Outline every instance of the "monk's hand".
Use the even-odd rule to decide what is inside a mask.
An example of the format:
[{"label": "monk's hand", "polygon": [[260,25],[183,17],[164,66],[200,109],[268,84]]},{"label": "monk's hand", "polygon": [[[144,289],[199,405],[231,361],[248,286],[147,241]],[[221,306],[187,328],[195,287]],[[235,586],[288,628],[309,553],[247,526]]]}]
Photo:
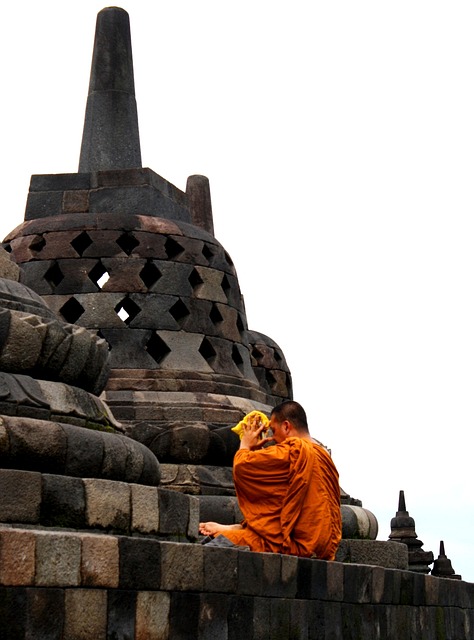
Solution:
[{"label": "monk's hand", "polygon": [[243,434],[240,443],[240,449],[248,449],[252,450],[259,449],[270,439],[266,438],[262,438],[262,434],[265,429],[265,425],[259,417],[251,418],[248,423],[243,423]]}]

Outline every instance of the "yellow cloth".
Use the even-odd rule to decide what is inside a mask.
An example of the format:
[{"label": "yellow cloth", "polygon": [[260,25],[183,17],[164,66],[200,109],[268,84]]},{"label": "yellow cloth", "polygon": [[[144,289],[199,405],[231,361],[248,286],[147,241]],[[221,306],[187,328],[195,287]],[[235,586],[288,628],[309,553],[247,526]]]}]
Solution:
[{"label": "yellow cloth", "polygon": [[249,546],[251,551],[272,552],[308,557],[315,555],[319,559],[333,560],[341,538],[342,530],[339,477],[337,470],[328,452],[320,445],[302,438],[292,437],[279,444],[255,451],[240,449],[235,453],[233,470],[235,487],[240,508],[245,519],[243,529],[226,531],[222,534],[237,545]]},{"label": "yellow cloth", "polygon": [[256,418],[260,418],[262,424],[266,425],[263,434],[268,428],[269,424],[269,420],[266,415],[259,411],[255,410],[246,415],[238,424],[230,429],[233,431],[242,439],[243,433],[243,424],[249,424],[250,420]]}]

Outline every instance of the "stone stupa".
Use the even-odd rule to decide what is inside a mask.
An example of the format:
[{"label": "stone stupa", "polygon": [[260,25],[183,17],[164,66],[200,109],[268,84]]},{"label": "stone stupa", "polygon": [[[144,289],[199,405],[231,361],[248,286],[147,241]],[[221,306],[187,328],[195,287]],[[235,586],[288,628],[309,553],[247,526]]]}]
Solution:
[{"label": "stone stupa", "polygon": [[244,303],[232,259],[213,235],[213,219],[208,178],[194,175],[188,178],[185,192],[142,165],[135,94],[129,16],[122,8],[104,8],[98,15],[78,174],[32,175],[23,223],[10,233],[2,244],[21,267],[21,281],[41,296],[50,310],[69,324],[91,331],[110,345],[110,373],[102,396],[125,434],[147,446],[163,464],[163,483],[190,493],[233,493],[230,473],[217,473],[216,467],[230,468],[239,441],[229,428],[253,408],[268,412],[278,402],[292,397],[291,375],[280,347],[266,335],[248,329]]},{"label": "stone stupa", "polygon": [[[91,333],[110,346],[108,374],[101,397],[115,418],[115,429],[149,449],[160,462],[160,486],[200,497],[202,519],[232,521],[241,517],[233,497],[232,462],[239,438],[229,429],[254,408],[268,414],[277,403],[293,397],[291,374],[280,346],[270,337],[248,328],[244,303],[232,258],[215,237],[209,182],[205,176],[190,175],[184,192],[142,164],[134,80],[129,14],[121,8],[107,7],[98,13],[78,174],[32,175],[23,223],[6,236],[3,245],[21,269],[21,282],[38,294],[53,314],[79,331]],[[344,535],[376,539],[378,528],[376,519],[360,503],[341,490],[343,513]]]}]

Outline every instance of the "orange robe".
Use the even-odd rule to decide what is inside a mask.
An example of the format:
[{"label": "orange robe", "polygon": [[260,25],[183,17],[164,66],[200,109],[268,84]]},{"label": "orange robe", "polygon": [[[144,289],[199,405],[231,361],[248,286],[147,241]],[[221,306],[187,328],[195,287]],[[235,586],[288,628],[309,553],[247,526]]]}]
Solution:
[{"label": "orange robe", "polygon": [[239,505],[245,519],[243,529],[227,530],[222,534],[236,545],[249,546],[251,551],[274,552],[307,557],[315,556],[321,559],[333,560],[341,537],[342,528],[340,504],[340,489],[338,472],[328,452],[321,446],[313,442],[292,436],[281,443],[256,451],[241,449],[235,454],[233,469],[235,487]]}]

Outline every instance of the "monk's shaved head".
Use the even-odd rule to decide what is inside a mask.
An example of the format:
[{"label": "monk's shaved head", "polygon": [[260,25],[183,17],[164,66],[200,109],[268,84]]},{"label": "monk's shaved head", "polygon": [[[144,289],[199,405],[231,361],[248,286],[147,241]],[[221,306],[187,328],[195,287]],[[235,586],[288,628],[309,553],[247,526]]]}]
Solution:
[{"label": "monk's shaved head", "polygon": [[306,413],[302,406],[298,402],[291,400],[286,400],[272,409],[271,416],[280,423],[286,420],[292,424],[297,430],[305,433],[309,432]]}]

